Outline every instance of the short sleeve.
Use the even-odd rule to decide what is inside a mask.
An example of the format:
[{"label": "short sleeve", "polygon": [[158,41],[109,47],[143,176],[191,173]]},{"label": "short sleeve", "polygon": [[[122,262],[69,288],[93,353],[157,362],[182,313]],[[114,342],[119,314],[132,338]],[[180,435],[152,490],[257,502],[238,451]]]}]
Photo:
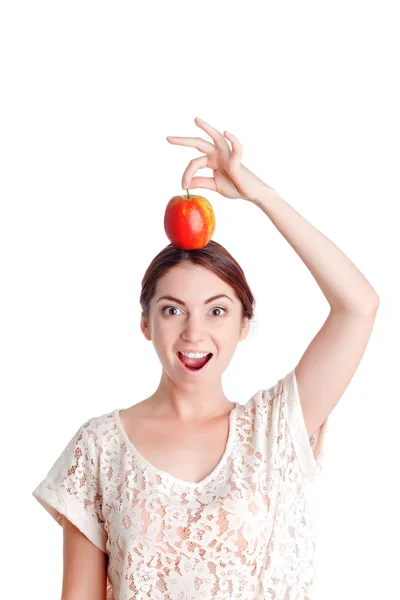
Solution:
[{"label": "short sleeve", "polygon": [[302,472],[304,476],[312,476],[321,473],[323,461],[323,448],[327,423],[327,419],[309,440],[299,395],[295,370],[294,368],[281,380],[282,388],[282,402],[286,426],[297,458]]},{"label": "short sleeve", "polygon": [[87,430],[87,423],[81,426],[53,465],[45,478],[35,489],[32,494],[57,522],[62,526],[62,519],[63,515],[73,524],[96,546],[106,553],[106,536],[102,514],[102,495],[100,487],[99,470],[99,463],[94,442]]}]

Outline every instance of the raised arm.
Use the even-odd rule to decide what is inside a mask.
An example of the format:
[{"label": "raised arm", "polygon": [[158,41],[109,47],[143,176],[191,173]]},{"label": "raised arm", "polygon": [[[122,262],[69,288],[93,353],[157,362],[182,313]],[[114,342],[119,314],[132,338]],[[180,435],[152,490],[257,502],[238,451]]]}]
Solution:
[{"label": "raised arm", "polygon": [[310,439],[325,421],[343,394],[355,373],[367,346],[372,330],[380,301],[376,292],[360,271],[339,248],[304,218],[274,191],[265,187],[265,194],[254,202],[269,218],[307,266],[331,307],[328,317],[304,352],[295,370],[299,396],[305,421]]}]

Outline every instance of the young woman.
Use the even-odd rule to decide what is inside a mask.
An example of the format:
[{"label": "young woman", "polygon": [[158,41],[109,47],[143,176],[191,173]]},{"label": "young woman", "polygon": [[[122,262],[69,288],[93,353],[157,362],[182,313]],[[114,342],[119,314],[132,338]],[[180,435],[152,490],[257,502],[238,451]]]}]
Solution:
[{"label": "young woman", "polygon": [[[169,245],[154,258],[144,275],[140,300],[142,309],[141,328],[146,338],[152,342],[162,365],[162,377],[154,394],[133,406],[88,419],[78,430],[33,495],[64,528],[64,567],[62,596],[64,600],[142,599],[161,600],[229,599],[242,600],[305,600],[310,597],[314,576],[314,531],[308,503],[310,484],[321,469],[322,446],[327,419],[353,377],[368,343],[380,298],[362,274],[337,247],[286,203],[276,192],[241,164],[242,146],[236,137],[225,131],[224,135],[198,118],[194,122],[210,136],[214,143],[199,138],[167,137],[171,143],[195,147],[205,155],[192,160],[183,174],[182,188],[209,188],[230,199],[242,199],[255,204],[275,225],[310,270],[332,308],[328,317],[294,369],[267,390],[259,390],[243,405],[234,404],[225,396],[220,379],[239,343],[247,336],[253,316],[254,299],[241,267],[223,246],[212,240],[202,249],[185,251]],[[193,177],[198,168],[213,168],[214,178]]]}]

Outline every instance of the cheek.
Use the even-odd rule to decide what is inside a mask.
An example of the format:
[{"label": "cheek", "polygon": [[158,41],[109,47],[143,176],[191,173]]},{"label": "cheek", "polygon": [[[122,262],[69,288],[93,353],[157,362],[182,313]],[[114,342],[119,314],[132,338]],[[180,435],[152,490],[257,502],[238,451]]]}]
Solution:
[{"label": "cheek", "polygon": [[154,346],[159,349],[160,352],[165,353],[169,353],[174,346],[175,348],[180,332],[180,328],[175,324],[156,322],[154,325],[152,339]]}]

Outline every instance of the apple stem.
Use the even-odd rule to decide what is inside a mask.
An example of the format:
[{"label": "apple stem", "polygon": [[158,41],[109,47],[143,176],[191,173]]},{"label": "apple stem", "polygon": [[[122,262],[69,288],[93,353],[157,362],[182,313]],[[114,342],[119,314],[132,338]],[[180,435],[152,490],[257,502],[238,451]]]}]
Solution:
[{"label": "apple stem", "polygon": [[186,188],[186,190],[188,194],[188,200],[190,197],[190,195],[188,190]]}]

